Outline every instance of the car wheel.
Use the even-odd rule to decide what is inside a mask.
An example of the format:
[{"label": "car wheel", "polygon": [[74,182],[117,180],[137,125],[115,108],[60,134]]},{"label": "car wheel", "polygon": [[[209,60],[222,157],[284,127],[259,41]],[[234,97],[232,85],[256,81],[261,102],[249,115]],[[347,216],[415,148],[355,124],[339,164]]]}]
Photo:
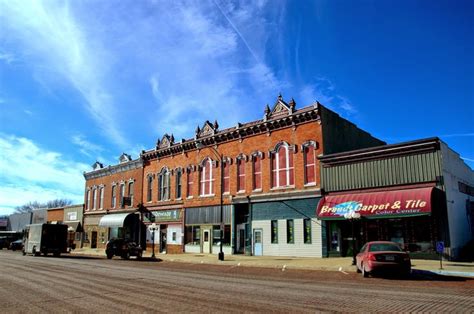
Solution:
[{"label": "car wheel", "polygon": [[40,254],[41,253],[37,252],[36,247],[33,247],[32,252],[33,255],[35,256],[39,256]]},{"label": "car wheel", "polygon": [[22,251],[23,256],[27,255],[26,254],[26,252],[23,248]]},{"label": "car wheel", "polygon": [[142,259],[142,251],[139,251],[137,254],[137,259],[140,260]]},{"label": "car wheel", "polygon": [[364,278],[370,277],[369,276],[369,274],[366,270],[364,265],[362,263],[361,266],[362,270],[361,271]]},{"label": "car wheel", "polygon": [[130,258],[130,254],[127,250],[127,252],[123,253],[122,258],[128,260]]},{"label": "car wheel", "polygon": [[113,253],[107,253],[107,259],[112,259],[113,257]]}]

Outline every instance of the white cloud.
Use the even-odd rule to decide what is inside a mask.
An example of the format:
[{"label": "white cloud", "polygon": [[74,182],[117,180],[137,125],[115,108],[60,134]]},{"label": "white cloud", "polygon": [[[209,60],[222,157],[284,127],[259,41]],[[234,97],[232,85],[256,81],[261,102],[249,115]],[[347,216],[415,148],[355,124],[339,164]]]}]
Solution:
[{"label": "white cloud", "polygon": [[0,179],[2,183],[0,187],[0,208],[9,208],[23,204],[32,201],[45,201],[57,198],[69,198],[76,202],[82,202],[84,185],[83,171],[89,168],[87,165],[70,160],[64,159],[62,155],[56,152],[46,150],[38,146],[29,139],[0,133],[0,149],[1,153],[0,166]]},{"label": "white cloud", "polygon": [[37,73],[32,76],[41,79],[40,84],[48,85],[43,80],[53,73],[63,77],[83,96],[87,110],[105,132],[115,143],[123,146],[128,145],[114,121],[115,112],[114,107],[115,100],[107,87],[105,76],[111,60],[107,58],[107,53],[100,43],[93,42],[81,25],[76,19],[67,2],[41,2],[24,0],[26,1],[3,1],[1,5],[0,16],[3,22],[4,34],[12,41],[17,40],[21,45],[25,55]]},{"label": "white cloud", "polygon": [[97,157],[100,153],[104,151],[104,149],[100,146],[96,144],[94,144],[85,139],[84,135],[78,134],[73,136],[72,136],[71,140],[73,144],[77,145],[79,148],[80,152],[89,157]]},{"label": "white cloud", "polygon": [[322,104],[329,108],[334,110],[340,114],[345,117],[353,117],[358,114],[358,110],[351,102],[348,98],[339,94],[338,93],[335,86],[332,81],[326,78],[322,77],[317,77],[314,84],[307,84],[302,87],[299,92],[301,99],[304,103],[311,103],[318,101]]}]

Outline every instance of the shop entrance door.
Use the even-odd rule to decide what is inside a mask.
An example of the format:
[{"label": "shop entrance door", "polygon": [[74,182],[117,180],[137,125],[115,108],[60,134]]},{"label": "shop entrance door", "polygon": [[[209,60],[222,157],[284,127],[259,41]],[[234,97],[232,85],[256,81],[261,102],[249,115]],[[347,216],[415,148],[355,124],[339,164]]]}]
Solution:
[{"label": "shop entrance door", "polygon": [[167,229],[160,229],[160,253],[162,253],[166,252],[167,238]]},{"label": "shop entrance door", "polygon": [[236,238],[237,236],[236,243],[236,253],[244,253],[245,245],[245,224],[241,224],[237,225],[237,229]]},{"label": "shop entrance door", "polygon": [[262,256],[263,254],[262,234],[262,229],[255,229],[254,232],[254,255],[257,256]]},{"label": "shop entrance door", "polygon": [[97,249],[97,231],[92,231],[91,234],[91,248],[95,249],[96,247]]},{"label": "shop entrance door", "polygon": [[203,232],[203,253],[211,254],[211,244],[210,230],[208,229],[204,229]]}]

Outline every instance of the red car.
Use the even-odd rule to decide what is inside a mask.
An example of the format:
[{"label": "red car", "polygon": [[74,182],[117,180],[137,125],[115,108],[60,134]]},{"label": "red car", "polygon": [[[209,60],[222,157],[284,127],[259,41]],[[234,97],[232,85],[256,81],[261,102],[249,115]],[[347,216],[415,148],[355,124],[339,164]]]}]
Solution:
[{"label": "red car", "polygon": [[360,252],[356,257],[356,265],[358,273],[362,273],[364,277],[368,277],[370,274],[380,272],[397,272],[403,276],[408,276],[411,271],[411,262],[408,253],[403,251],[397,243],[385,241],[373,241],[365,244],[360,251]]}]

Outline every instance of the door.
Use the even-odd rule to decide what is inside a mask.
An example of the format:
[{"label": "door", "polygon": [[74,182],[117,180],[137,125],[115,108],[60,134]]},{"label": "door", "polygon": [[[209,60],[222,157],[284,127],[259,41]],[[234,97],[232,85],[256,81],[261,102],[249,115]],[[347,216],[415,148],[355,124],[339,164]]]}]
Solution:
[{"label": "door", "polygon": [[211,243],[210,230],[208,229],[204,229],[203,232],[203,253],[207,253],[210,254],[211,252]]},{"label": "door", "polygon": [[165,252],[166,252],[167,238],[167,229],[160,229],[160,253]]},{"label": "door", "polygon": [[254,255],[257,256],[262,256],[263,254],[262,232],[262,229],[254,229]]},{"label": "door", "polygon": [[97,248],[97,231],[92,231],[91,234],[91,248]]},{"label": "door", "polygon": [[245,245],[245,224],[238,224],[236,230],[237,228],[236,237],[236,253],[244,253]]}]

